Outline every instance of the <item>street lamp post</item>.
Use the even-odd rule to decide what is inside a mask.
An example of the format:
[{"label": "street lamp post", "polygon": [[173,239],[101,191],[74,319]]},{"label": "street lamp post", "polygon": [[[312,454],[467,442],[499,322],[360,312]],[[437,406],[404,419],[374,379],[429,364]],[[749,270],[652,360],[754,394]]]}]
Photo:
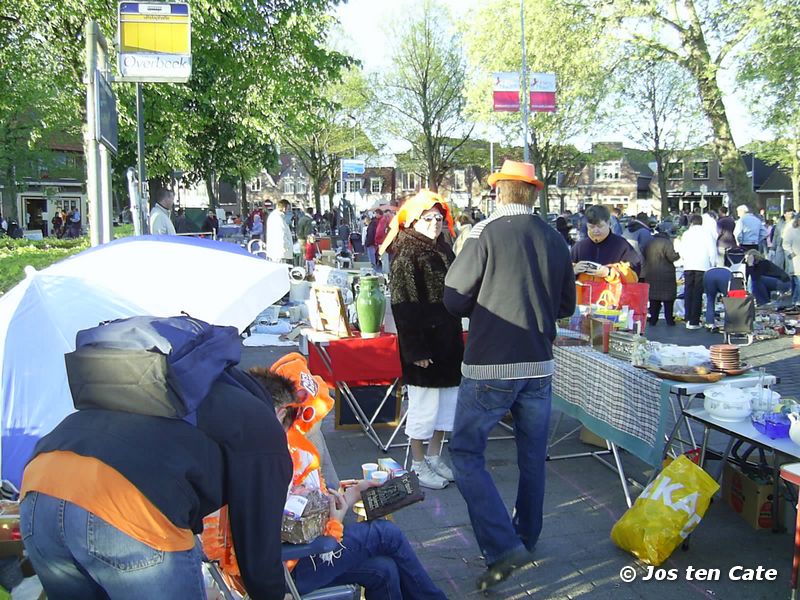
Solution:
[{"label": "street lamp post", "polygon": [[528,144],[529,126],[529,115],[528,111],[530,94],[528,89],[527,68],[526,56],[525,35],[524,0],[520,0],[521,34],[522,65],[521,84],[521,94],[523,106],[522,110],[523,128],[523,140],[524,162],[529,162],[529,148]]}]

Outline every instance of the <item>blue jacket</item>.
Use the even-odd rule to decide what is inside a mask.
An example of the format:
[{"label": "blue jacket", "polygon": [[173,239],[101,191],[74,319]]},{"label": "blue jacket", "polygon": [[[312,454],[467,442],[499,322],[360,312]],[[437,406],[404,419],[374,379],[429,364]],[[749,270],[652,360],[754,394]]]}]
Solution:
[{"label": "blue jacket", "polygon": [[284,597],[285,584],[281,559],[280,531],[287,490],[292,477],[292,465],[283,428],[276,417],[272,399],[255,379],[232,368],[231,373],[245,389],[217,382],[197,410],[197,427],[183,420],[148,416],[109,410],[80,410],[67,416],[54,430],[37,443],[33,455],[59,450],[96,458],[115,469],[137,488],[176,526],[201,533],[203,517],[228,504],[237,561],[248,593],[254,599],[279,600]]}]

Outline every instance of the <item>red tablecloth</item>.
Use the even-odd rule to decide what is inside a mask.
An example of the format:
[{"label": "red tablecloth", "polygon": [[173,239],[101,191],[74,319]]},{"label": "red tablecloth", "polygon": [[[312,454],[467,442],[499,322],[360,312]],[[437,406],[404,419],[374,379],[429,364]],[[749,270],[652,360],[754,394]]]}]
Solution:
[{"label": "red tablecloth", "polygon": [[320,376],[331,385],[336,381],[342,381],[351,386],[359,386],[388,384],[401,375],[397,336],[393,334],[383,334],[379,337],[367,339],[355,337],[325,342],[332,367],[332,372],[325,365],[315,344],[308,342],[309,366],[312,373]]}]

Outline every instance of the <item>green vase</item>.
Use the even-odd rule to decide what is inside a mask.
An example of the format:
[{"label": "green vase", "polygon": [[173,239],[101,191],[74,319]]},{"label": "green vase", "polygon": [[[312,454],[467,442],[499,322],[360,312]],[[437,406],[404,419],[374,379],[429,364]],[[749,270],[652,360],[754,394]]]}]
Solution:
[{"label": "green vase", "polygon": [[356,300],[356,307],[361,337],[366,338],[379,337],[384,315],[386,300],[382,288],[382,276],[365,276],[360,279],[358,296]]}]

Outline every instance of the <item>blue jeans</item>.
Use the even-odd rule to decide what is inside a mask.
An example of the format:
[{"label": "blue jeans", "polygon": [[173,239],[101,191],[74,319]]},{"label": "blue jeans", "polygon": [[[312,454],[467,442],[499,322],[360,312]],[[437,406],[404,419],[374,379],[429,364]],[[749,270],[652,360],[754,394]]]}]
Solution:
[{"label": "blue jeans", "polygon": [[785,282],[777,278],[768,276],[757,276],[753,275],[752,280],[753,294],[758,305],[764,304],[770,302],[770,293],[773,291],[780,291],[784,292],[791,289],[791,281]]},{"label": "blue jeans", "polygon": [[[458,488],[466,501],[474,533],[487,564],[491,565],[522,546],[530,550],[534,548],[542,528],[542,523],[548,426],[551,406],[551,376],[540,378],[505,380],[477,380],[462,378],[454,427],[450,448]],[[510,518],[508,512],[486,467],[484,454],[489,433],[509,410],[513,414],[519,476],[514,518]]]},{"label": "blue jeans", "polygon": [[292,573],[299,592],[303,595],[323,587],[355,583],[365,588],[367,600],[446,600],[446,596],[432,581],[402,532],[394,523],[383,520],[345,525],[342,543],[345,548],[340,557],[333,560],[333,564],[325,563],[318,557],[300,559]]},{"label": "blue jeans", "polygon": [[716,298],[718,294],[726,296],[731,278],[731,271],[726,268],[717,267],[707,270],[703,277],[703,283],[706,300],[706,310],[705,321],[707,325],[714,325],[715,321],[715,310]]},{"label": "blue jeans", "polygon": [[792,277],[793,293],[793,302],[796,306],[800,304],[800,275],[795,275]]},{"label": "blue jeans", "polygon": [[206,599],[206,594],[201,565],[201,552],[198,545],[189,551],[169,552],[156,550],[132,538],[91,513],[70,502],[36,492],[29,492],[20,506],[20,525],[23,542],[35,570],[41,581],[48,598],[52,600],[92,600],[96,599],[133,600],[144,598],[167,598]]}]

